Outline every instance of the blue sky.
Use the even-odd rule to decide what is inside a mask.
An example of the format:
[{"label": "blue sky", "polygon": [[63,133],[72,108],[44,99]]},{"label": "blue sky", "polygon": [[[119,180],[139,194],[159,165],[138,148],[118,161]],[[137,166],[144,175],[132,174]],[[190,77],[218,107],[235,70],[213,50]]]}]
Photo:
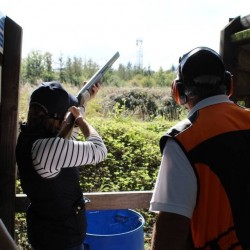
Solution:
[{"label": "blue sky", "polygon": [[33,50],[38,50],[42,52],[51,52],[55,61],[61,53],[65,58],[75,56],[88,60],[90,58],[102,66],[116,51],[120,51],[120,57],[115,64],[121,63],[125,65],[130,62],[134,65],[138,62],[136,40],[142,39],[143,66],[156,70],[160,68],[167,69],[178,63],[179,56],[197,46],[208,46],[219,52],[220,32],[228,23],[229,18],[250,14],[250,0],[243,0],[162,0],[67,0],[1,0],[0,12],[13,20],[23,28],[22,56],[24,57]]}]

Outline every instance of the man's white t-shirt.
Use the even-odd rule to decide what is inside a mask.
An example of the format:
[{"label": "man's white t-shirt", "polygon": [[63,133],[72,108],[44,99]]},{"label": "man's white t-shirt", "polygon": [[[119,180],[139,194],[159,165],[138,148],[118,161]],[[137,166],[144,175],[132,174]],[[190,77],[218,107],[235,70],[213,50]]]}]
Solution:
[{"label": "man's white t-shirt", "polygon": [[[182,149],[174,139],[169,138],[165,146],[159,171],[153,194],[150,204],[150,211],[161,211],[174,213],[182,215],[191,219],[194,208],[196,204],[197,188],[197,180],[193,169]],[[189,117],[198,110],[207,106],[213,105],[224,102],[230,102],[229,98],[225,95],[218,95],[211,97],[207,98],[196,104],[191,110],[188,116]]]}]

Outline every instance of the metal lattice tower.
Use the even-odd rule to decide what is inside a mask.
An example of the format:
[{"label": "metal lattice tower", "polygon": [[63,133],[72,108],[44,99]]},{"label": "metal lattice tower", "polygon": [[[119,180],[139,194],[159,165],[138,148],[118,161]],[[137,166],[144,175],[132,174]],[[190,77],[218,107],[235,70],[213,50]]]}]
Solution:
[{"label": "metal lattice tower", "polygon": [[136,41],[137,51],[137,67],[141,69],[143,68],[143,45],[142,47],[143,43],[143,39],[142,38],[138,38]]}]

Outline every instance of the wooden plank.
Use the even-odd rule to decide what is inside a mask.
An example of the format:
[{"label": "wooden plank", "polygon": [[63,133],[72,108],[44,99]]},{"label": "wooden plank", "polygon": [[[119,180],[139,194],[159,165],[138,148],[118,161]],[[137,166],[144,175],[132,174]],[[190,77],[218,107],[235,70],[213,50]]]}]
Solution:
[{"label": "wooden plank", "polygon": [[149,208],[150,198],[151,200],[152,192],[150,191],[134,191],[132,192],[112,192],[92,193],[88,193],[84,194],[85,196],[91,200],[91,202],[87,204],[87,209],[90,210],[95,210],[116,209],[136,209]]},{"label": "wooden plank", "polygon": [[[239,46],[238,53],[238,61],[237,68],[241,70],[242,71],[250,72],[250,51],[244,48],[240,47]],[[250,79],[249,80],[250,82]]]},{"label": "wooden plank", "polygon": [[[95,210],[118,209],[148,209],[152,195],[152,191],[131,191],[129,192],[104,192],[88,193],[84,193],[84,196],[88,198],[91,202],[87,204],[86,209],[89,210]],[[20,212],[25,212],[30,202],[25,194],[17,194],[16,197],[15,208],[15,212],[19,213]]]},{"label": "wooden plank", "polygon": [[0,123],[0,217],[5,225],[11,236],[14,237],[15,217],[15,193],[16,171],[15,148],[17,136],[17,127],[19,88],[19,81],[21,58],[21,50],[22,28],[9,18],[5,17],[4,40],[4,50],[2,66],[1,96]]},{"label": "wooden plank", "polygon": [[226,69],[230,71],[231,73],[233,70],[233,69],[235,58],[235,46],[232,42],[231,39],[231,35],[242,30],[243,28],[242,24],[241,23],[241,17],[239,16],[229,21],[231,22],[229,22],[221,31],[220,38],[220,54],[224,62]]},{"label": "wooden plank", "polygon": [[239,16],[229,21],[231,22],[221,31],[220,44],[220,53],[224,62],[226,69],[232,73],[234,82],[234,92],[231,98],[235,101],[245,101],[245,104],[249,105],[250,103],[247,98],[250,94],[249,74],[250,70],[249,65],[250,37],[250,29],[246,29],[246,27],[242,25],[242,20],[240,16]]},{"label": "wooden plank", "polygon": [[240,69],[237,69],[237,75],[234,77],[236,81],[234,87],[234,91],[236,96],[239,97],[246,96],[250,96],[250,72],[244,71]]}]

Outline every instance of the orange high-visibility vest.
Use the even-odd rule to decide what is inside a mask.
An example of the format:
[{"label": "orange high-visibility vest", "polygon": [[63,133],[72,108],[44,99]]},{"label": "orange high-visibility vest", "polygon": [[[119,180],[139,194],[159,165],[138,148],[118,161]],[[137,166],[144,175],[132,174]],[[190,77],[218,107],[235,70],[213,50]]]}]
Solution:
[{"label": "orange high-visibility vest", "polygon": [[195,249],[200,249],[211,250],[216,249],[226,250],[231,249],[238,250],[242,249],[246,250],[250,250],[250,110],[240,107],[235,104],[227,102],[209,106],[199,110],[187,120],[181,122],[171,129],[160,141],[160,146],[162,151],[169,136],[173,137],[182,148],[190,162],[196,174],[198,186],[197,201],[191,221],[191,225],[192,237]]}]

